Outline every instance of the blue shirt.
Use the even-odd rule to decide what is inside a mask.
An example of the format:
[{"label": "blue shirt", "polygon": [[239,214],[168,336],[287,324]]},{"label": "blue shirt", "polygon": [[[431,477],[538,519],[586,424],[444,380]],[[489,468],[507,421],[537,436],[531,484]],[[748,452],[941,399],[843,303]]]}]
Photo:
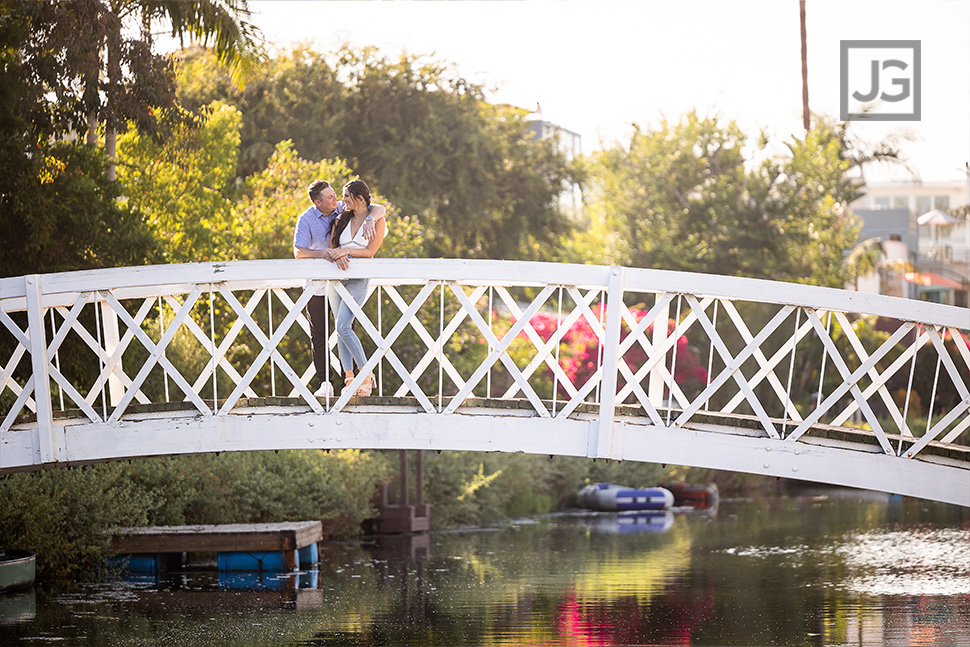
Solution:
[{"label": "blue shirt", "polygon": [[313,250],[321,250],[329,248],[331,231],[334,220],[342,213],[345,205],[342,201],[338,201],[336,209],[332,213],[325,215],[313,204],[299,216],[294,235],[293,246]]}]

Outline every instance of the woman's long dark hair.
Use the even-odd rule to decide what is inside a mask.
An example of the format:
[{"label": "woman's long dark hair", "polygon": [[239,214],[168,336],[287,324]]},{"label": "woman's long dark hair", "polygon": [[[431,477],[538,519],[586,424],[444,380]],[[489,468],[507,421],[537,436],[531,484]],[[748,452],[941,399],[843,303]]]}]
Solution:
[{"label": "woman's long dark hair", "polygon": [[[354,197],[365,201],[369,209],[371,202],[371,197],[369,189],[365,182],[358,179],[349,182],[343,187],[343,191],[345,191]],[[353,210],[345,208],[335,222],[331,240],[334,245],[339,246],[340,236],[349,223],[352,217],[355,215]]]}]

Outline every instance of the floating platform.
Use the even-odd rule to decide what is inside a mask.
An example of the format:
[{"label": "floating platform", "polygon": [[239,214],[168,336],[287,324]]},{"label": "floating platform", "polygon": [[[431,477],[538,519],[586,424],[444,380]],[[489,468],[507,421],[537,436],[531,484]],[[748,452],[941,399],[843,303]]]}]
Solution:
[{"label": "floating platform", "polygon": [[113,530],[112,549],[126,560],[125,569],[136,572],[157,571],[165,562],[163,555],[179,554],[189,552],[217,552],[219,571],[293,571],[301,564],[314,564],[319,558],[317,543],[323,539],[322,523],[318,521],[290,522],[254,524],[231,524],[119,528]]}]

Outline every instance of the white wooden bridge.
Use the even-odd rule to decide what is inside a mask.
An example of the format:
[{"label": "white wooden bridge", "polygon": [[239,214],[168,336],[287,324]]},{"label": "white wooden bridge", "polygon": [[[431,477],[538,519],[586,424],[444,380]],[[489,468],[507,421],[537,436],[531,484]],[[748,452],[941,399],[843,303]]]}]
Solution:
[{"label": "white wooden bridge", "polygon": [[[970,309],[786,283],[696,274],[614,267],[490,261],[358,260],[346,274],[323,260],[274,260],[123,268],[0,279],[0,473],[154,455],[296,448],[345,448],[495,451],[580,456],[699,466],[860,487],[970,506]],[[357,328],[380,386],[370,398],[351,397],[362,377],[334,397],[316,398],[305,305],[320,285],[334,278],[371,277],[371,295],[358,316]]]}]

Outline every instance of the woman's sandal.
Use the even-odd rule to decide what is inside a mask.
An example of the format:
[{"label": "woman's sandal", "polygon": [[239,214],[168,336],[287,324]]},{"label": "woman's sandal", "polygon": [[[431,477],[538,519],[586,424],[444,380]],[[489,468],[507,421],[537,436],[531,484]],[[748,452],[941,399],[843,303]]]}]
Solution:
[{"label": "woman's sandal", "polygon": [[373,373],[363,382],[363,384],[357,389],[356,395],[364,397],[370,396],[374,388],[376,388],[376,378]]}]

